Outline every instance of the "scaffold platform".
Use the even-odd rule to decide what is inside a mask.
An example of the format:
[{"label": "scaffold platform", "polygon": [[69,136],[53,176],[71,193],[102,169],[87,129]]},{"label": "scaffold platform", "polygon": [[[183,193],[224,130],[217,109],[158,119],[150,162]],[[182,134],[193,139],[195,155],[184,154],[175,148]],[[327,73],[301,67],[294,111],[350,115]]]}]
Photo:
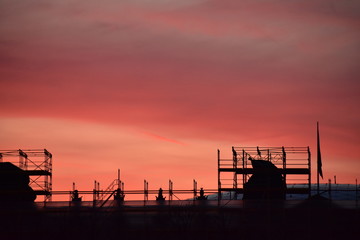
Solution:
[{"label": "scaffold platform", "polygon": [[48,150],[44,149],[20,149],[16,150],[0,150],[0,162],[9,162],[13,164],[21,169],[26,172],[30,179],[29,185],[34,191],[37,196],[44,196],[44,201],[50,201],[52,194],[52,154]]},{"label": "scaffold platform", "polygon": [[237,194],[244,194],[244,186],[254,172],[251,162],[251,160],[264,160],[269,161],[276,166],[287,184],[299,184],[300,187],[287,188],[285,193],[289,194],[311,194],[311,155],[309,147],[232,147],[232,159],[223,159],[220,155],[220,150],[218,150],[218,194],[220,197],[223,192],[234,192]]}]

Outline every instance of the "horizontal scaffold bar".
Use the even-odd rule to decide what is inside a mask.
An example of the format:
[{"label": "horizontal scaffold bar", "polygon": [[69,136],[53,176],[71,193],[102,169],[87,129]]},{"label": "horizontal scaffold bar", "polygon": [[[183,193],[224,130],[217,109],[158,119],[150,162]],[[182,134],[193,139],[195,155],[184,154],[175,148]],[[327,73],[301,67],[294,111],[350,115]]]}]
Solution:
[{"label": "horizontal scaffold bar", "polygon": [[[117,190],[110,191],[98,190],[95,191],[93,190],[90,191],[88,190],[81,191],[83,190],[78,190],[78,193],[81,194],[95,194],[93,193],[100,194],[110,194]],[[171,190],[173,194],[192,194],[194,193],[194,189],[190,189],[192,190]],[[126,194],[144,194],[144,190],[124,190],[123,193]],[[52,194],[55,195],[59,195],[72,193],[74,191],[52,191]],[[204,189],[204,191],[206,194],[217,193],[218,191],[218,189]],[[150,194],[158,194],[159,190],[147,190],[147,193]],[[163,194],[169,194],[170,191],[167,189],[163,189]],[[197,193],[199,193],[199,189],[196,189]]]},{"label": "horizontal scaffold bar", "polygon": [[47,196],[52,195],[50,191],[42,190],[34,190],[34,193],[37,195],[46,195]]},{"label": "horizontal scaffold bar", "polygon": [[25,170],[26,173],[30,176],[38,176],[45,175],[50,176],[53,174],[49,171],[43,170]]},{"label": "horizontal scaffold bar", "polygon": [[[287,188],[286,191],[287,194],[308,194],[310,190],[309,188]],[[244,193],[244,189],[242,188],[220,188],[219,191],[222,192],[235,192],[239,194],[243,194]]]},{"label": "horizontal scaffold bar", "polygon": [[[238,174],[254,174],[255,170],[252,168],[219,168],[218,171],[221,172],[232,172]],[[284,169],[278,169],[281,174],[293,174],[297,175],[300,174],[310,174],[310,169],[308,168],[286,168]],[[256,172],[260,172],[262,170],[256,170]]]}]

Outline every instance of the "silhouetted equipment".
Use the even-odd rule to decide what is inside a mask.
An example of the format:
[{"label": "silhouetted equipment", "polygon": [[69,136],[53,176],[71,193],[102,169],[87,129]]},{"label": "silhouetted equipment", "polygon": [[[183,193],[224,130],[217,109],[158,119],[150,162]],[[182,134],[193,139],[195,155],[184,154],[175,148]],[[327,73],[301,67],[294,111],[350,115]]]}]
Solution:
[{"label": "silhouetted equipment", "polygon": [[24,150],[18,149],[20,150],[0,150],[0,162],[10,162],[24,171],[29,178],[29,186],[33,189],[35,194],[44,196],[44,201],[48,201],[51,200],[52,188],[52,154],[45,149],[36,149]]},{"label": "silhouetted equipment", "polygon": [[149,185],[147,181],[145,179],[144,182],[144,202],[148,200],[148,193],[149,195],[148,185]]},{"label": "silhouetted equipment", "polygon": [[197,182],[194,178],[193,180],[193,187],[194,201],[197,197]]},{"label": "silhouetted equipment", "polygon": [[196,200],[207,200],[207,196],[205,196],[205,193],[203,188],[200,188],[200,192],[199,190],[200,196],[197,197]]},{"label": "silhouetted equipment", "polygon": [[79,196],[79,191],[76,189],[75,184],[74,182],[73,185],[73,191],[71,193],[71,201],[76,202],[80,202],[82,201],[82,197]]},{"label": "silhouetted equipment", "polygon": [[[245,193],[245,188],[252,190],[254,185],[258,185],[260,189],[263,181],[260,172],[264,175],[263,178],[268,178],[265,176],[270,176],[268,172],[272,172],[273,177],[269,184],[264,190],[266,190],[261,198],[266,197],[277,198],[283,195],[283,188],[275,187],[284,184],[293,184],[297,187],[285,188],[285,193],[294,194],[311,194],[311,156],[309,147],[248,147],[246,148],[232,147],[233,159],[221,159],[219,149],[218,152],[218,197],[224,192],[235,192],[237,194],[245,194],[247,198],[249,195]],[[267,161],[269,170],[258,170],[257,167],[265,166],[264,164],[258,165]],[[275,197],[269,193],[271,186],[273,186],[273,190]],[[253,175],[253,180],[249,181]],[[274,168],[269,166],[277,167]]]},{"label": "silhouetted equipment", "polygon": [[173,194],[174,196],[173,191],[173,184],[172,180],[169,180],[169,200],[172,201],[173,199]]},{"label": "silhouetted equipment", "polygon": [[164,195],[163,197],[163,191],[161,187],[158,192],[158,196],[156,196],[156,201],[164,201],[165,199]]},{"label": "silhouetted equipment", "polygon": [[23,170],[11,163],[7,162],[0,162],[0,201],[33,201],[36,199],[36,195],[32,188],[29,185],[30,179],[27,173]]},{"label": "silhouetted equipment", "polygon": [[124,184],[120,179],[120,169],[118,169],[118,178],[116,179],[117,185],[117,189],[115,190],[114,199],[114,200],[121,201],[121,202],[124,201],[125,196],[124,191]]},{"label": "silhouetted equipment", "polygon": [[286,199],[285,191],[286,193],[286,184],[282,175],[278,168],[274,164],[269,161],[259,160],[251,160],[252,165],[254,172],[247,182],[245,183],[244,188],[244,193],[243,198],[244,200],[251,199]]},{"label": "silhouetted equipment", "polygon": [[114,199],[114,200],[123,201],[124,201],[125,195],[123,191],[119,188],[115,190]]},{"label": "silhouetted equipment", "polygon": [[79,197],[79,195],[78,190],[74,190],[72,193],[72,201],[77,202],[78,202],[82,201],[82,197]]}]

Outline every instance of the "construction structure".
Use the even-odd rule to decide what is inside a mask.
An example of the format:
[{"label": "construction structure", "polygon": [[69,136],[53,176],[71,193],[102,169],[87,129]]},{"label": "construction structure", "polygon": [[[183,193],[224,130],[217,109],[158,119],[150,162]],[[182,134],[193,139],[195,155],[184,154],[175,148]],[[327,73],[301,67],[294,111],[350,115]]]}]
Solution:
[{"label": "construction structure", "polygon": [[44,196],[44,201],[50,201],[52,194],[52,154],[45,149],[29,149],[25,150],[20,149],[16,150],[0,150],[0,162],[8,162],[12,163],[16,166],[23,170],[29,175],[30,181],[29,185],[34,191],[37,196]]},{"label": "construction structure", "polygon": [[291,184],[292,188],[286,188],[286,194],[311,194],[311,155],[309,147],[243,147],[232,147],[232,159],[222,159],[220,156],[220,150],[218,150],[218,195],[221,199],[222,193],[229,192],[235,193],[233,198],[236,198],[237,194],[243,194],[245,185],[254,173],[254,169],[251,163],[252,160],[264,160],[269,161],[277,167],[287,185]]}]

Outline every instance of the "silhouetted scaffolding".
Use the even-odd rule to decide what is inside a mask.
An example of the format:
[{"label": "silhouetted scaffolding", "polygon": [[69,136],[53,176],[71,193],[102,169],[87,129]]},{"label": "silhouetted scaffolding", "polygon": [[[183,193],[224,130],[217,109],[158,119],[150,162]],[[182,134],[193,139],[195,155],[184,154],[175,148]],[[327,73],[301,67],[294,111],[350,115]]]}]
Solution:
[{"label": "silhouetted scaffolding", "polygon": [[[52,196],[69,195],[69,206],[73,205],[78,206],[83,205],[96,207],[100,208],[104,206],[109,206],[109,203],[113,203],[115,202],[120,203],[128,201],[133,202],[141,202],[145,205],[150,204],[157,197],[159,197],[160,190],[166,200],[170,205],[172,201],[183,201],[185,202],[201,200],[207,200],[207,195],[212,195],[217,193],[217,189],[206,189],[202,188],[198,189],[198,183],[194,178],[193,183],[193,189],[174,189],[174,185],[173,181],[169,179],[168,184],[168,189],[149,189],[149,182],[144,179],[144,188],[136,190],[125,190],[124,186],[124,182],[120,180],[120,169],[118,172],[118,178],[113,180],[105,190],[100,189],[100,183],[97,181],[94,182],[94,188],[92,191],[86,190],[78,190],[73,182],[72,191],[52,191]],[[142,196],[144,200],[140,200],[141,198],[126,200],[124,196]],[[82,197],[92,195],[92,201],[89,201],[88,197],[83,201]],[[178,198],[182,195],[185,199]]]},{"label": "silhouetted scaffolding", "polygon": [[0,150],[0,162],[8,162],[12,163],[17,166],[24,171],[29,175],[30,181],[29,185],[34,191],[37,196],[40,195],[44,196],[44,201],[50,201],[52,193],[52,154],[45,149],[29,149],[25,150],[19,149],[17,150]]},{"label": "silhouetted scaffolding", "polygon": [[311,194],[311,155],[309,147],[247,147],[243,148],[239,147],[232,147],[232,159],[220,159],[220,150],[218,150],[218,194],[220,198],[223,192],[234,192],[236,198],[236,194],[243,194],[244,190],[244,186],[254,172],[251,162],[251,159],[256,160],[264,160],[272,162],[280,171],[287,185],[286,194]]}]

